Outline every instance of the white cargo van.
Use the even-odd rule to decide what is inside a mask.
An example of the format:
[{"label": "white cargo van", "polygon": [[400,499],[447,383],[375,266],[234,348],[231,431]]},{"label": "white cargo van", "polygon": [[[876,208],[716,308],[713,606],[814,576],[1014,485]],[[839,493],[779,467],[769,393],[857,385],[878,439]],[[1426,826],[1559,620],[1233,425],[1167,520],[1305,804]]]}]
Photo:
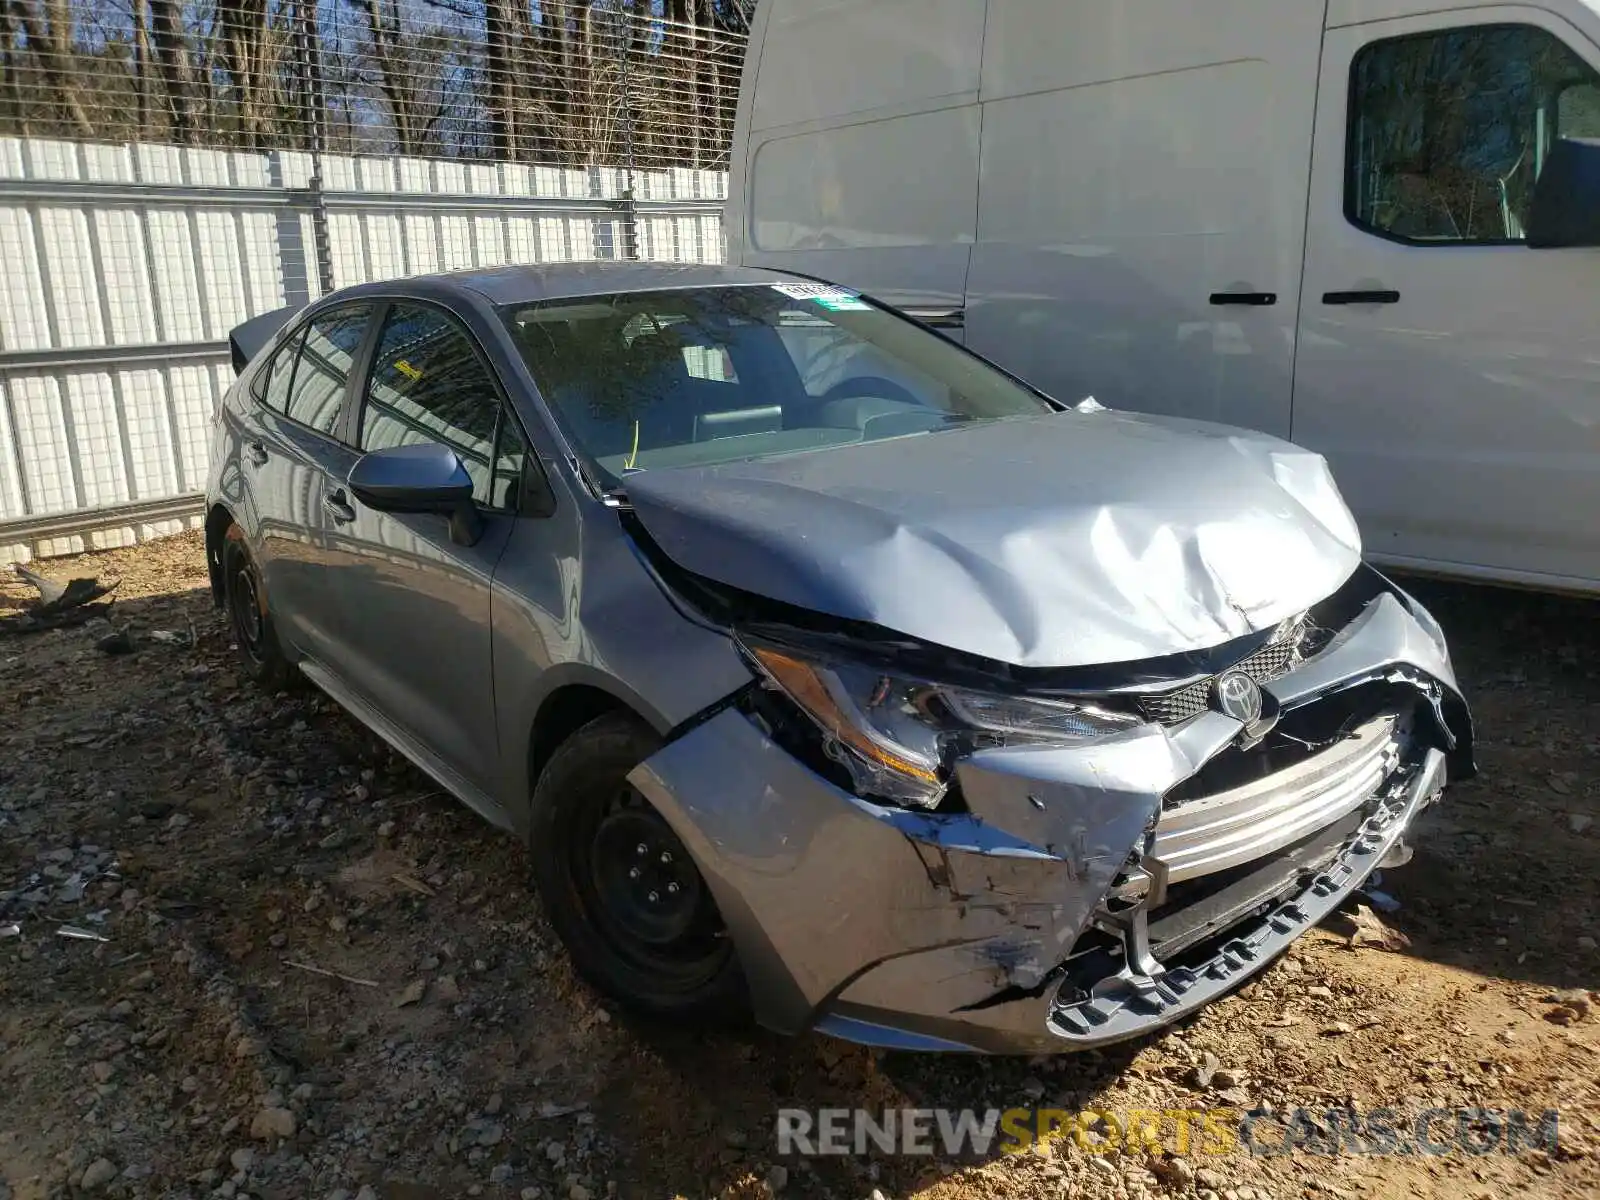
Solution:
[{"label": "white cargo van", "polygon": [[1291,438],[1329,456],[1375,559],[1449,574],[1600,590],[1600,165],[1600,128],[1600,0],[1497,4],[1442,0],[761,0],[745,70],[734,146],[728,224],[730,260],[822,275],[911,310],[1060,398],[1228,422]]}]

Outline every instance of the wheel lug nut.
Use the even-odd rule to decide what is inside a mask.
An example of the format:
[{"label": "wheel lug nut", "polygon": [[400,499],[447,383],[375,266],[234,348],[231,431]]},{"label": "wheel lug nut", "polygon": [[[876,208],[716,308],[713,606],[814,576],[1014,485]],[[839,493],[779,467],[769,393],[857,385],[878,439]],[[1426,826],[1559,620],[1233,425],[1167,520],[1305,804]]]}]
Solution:
[{"label": "wheel lug nut", "polygon": [[667,886],[667,891],[669,895],[677,895],[680,890],[679,884],[675,882],[670,882]]},{"label": "wheel lug nut", "polygon": [[629,879],[638,880],[641,876],[641,871],[639,867],[630,868],[629,875]]},{"label": "wheel lug nut", "polygon": [[648,854],[648,846],[644,843],[639,843],[636,848],[636,855],[642,858]]},{"label": "wheel lug nut", "polygon": [[658,903],[660,899],[659,893],[656,891],[651,891],[648,896],[649,902],[653,904]]},{"label": "wheel lug nut", "polygon": [[672,854],[666,851],[663,851],[660,856],[660,862],[663,864],[669,864],[673,861]]}]

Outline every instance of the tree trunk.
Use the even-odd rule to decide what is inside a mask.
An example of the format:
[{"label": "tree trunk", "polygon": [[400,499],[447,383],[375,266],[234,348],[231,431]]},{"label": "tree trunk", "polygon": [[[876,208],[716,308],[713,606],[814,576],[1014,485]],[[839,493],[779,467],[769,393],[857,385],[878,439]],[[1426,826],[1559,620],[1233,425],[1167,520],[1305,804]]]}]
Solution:
[{"label": "tree trunk", "polygon": [[486,91],[490,155],[496,159],[509,160],[515,157],[516,135],[516,117],[513,79],[520,53],[520,47],[511,16],[512,0],[485,0],[486,44],[485,69],[488,76]]},{"label": "tree trunk", "polygon": [[261,109],[262,56],[266,41],[266,0],[218,0],[217,14],[218,34],[218,59],[232,89],[238,129],[242,143],[252,149],[258,148],[264,132]]},{"label": "tree trunk", "polygon": [[20,28],[8,5],[0,0],[0,75],[3,75],[5,111],[17,132],[24,137],[30,136],[30,113],[26,107],[21,85],[20,68],[22,53],[19,47]]},{"label": "tree trunk", "polygon": [[75,134],[83,138],[93,137],[93,126],[85,109],[71,71],[72,31],[71,17],[64,0],[47,0],[48,25],[38,9],[27,0],[12,0],[13,13],[37,62],[41,83],[55,96]]},{"label": "tree trunk", "polygon": [[150,80],[152,73],[152,60],[148,13],[145,0],[132,0],[132,14],[134,25],[134,48],[135,141],[143,141],[150,135],[151,123],[150,100]]},{"label": "tree trunk", "polygon": [[152,43],[158,71],[167,97],[167,108],[173,140],[186,143],[192,140],[193,130],[190,103],[188,48],[181,21],[177,0],[149,0]]},{"label": "tree trunk", "polygon": [[415,143],[412,107],[407,90],[398,73],[404,69],[398,51],[399,20],[398,9],[391,4],[389,12],[385,13],[383,0],[365,0],[372,35],[374,64],[378,77],[377,87],[390,108],[395,131],[398,153],[404,155],[418,154],[419,148]]},{"label": "tree trunk", "polygon": [[573,39],[573,32],[570,28],[566,0],[551,4],[559,61],[557,110],[560,114],[558,138],[561,158],[570,162],[577,125],[581,117],[578,111],[579,100],[576,94],[577,85]]}]

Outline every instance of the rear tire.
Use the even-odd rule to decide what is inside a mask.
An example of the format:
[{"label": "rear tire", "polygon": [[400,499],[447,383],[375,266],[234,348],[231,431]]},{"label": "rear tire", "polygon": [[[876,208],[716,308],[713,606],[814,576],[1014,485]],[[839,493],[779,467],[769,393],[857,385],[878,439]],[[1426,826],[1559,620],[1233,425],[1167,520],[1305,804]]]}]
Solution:
[{"label": "rear tire", "polygon": [[298,674],[282,653],[268,606],[267,595],[258,569],[250,553],[242,529],[235,523],[225,532],[222,560],[225,607],[242,666],[249,677],[264,688],[275,691],[287,688]]},{"label": "rear tire", "polygon": [[697,1022],[740,1021],[749,1014],[746,987],[736,954],[704,879],[671,827],[625,778],[632,769],[660,748],[659,739],[631,714],[612,713],[588,723],[557,748],[540,775],[533,794],[531,851],[533,875],[552,924],[565,944],[579,975],[600,993],[642,1016]]}]

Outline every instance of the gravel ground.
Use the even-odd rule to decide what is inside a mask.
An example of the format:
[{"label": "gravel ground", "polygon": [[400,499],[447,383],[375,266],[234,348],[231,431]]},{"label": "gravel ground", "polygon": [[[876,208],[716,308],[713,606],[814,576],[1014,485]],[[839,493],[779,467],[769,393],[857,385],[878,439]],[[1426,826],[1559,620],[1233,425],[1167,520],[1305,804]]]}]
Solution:
[{"label": "gravel ground", "polygon": [[[819,1038],[784,1040],[753,1032],[703,1036],[635,1027],[606,1011],[573,976],[531,892],[522,848],[452,802],[314,691],[263,695],[235,673],[226,627],[211,607],[197,535],[44,565],[50,575],[121,577],[108,619],[129,634],[122,655],[97,650],[107,622],[48,632],[5,632],[29,591],[6,572],[0,592],[0,1200],[64,1195],[402,1198],[805,1197],[1134,1197],[1595,1196],[1600,1186],[1600,997],[1600,810],[1600,639],[1593,603],[1474,588],[1419,584],[1452,638],[1479,724],[1482,774],[1426,817],[1416,861],[1383,882],[1401,906],[1378,925],[1358,913],[1312,933],[1251,986],[1164,1036],[1112,1052],[1026,1061],[883,1056]],[[957,1162],[936,1157],[779,1158],[772,1133],[778,1107],[1017,1106],[1068,1108],[1423,1109],[1436,1106],[1560,1111],[1557,1149],[1434,1156],[1088,1154],[1075,1147]]]}]

